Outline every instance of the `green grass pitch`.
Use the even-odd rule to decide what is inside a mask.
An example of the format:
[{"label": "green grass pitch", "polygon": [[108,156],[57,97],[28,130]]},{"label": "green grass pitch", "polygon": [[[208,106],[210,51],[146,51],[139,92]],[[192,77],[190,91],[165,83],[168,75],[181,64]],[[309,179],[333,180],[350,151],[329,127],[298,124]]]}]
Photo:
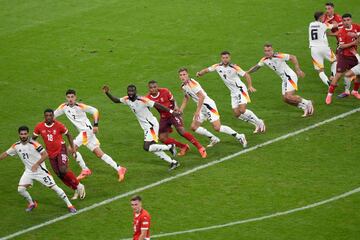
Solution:
[{"label": "green grass pitch", "polygon": [[[17,138],[17,127],[25,123],[32,128],[43,119],[43,109],[50,107],[55,108],[64,101],[64,93],[69,88],[75,88],[81,101],[98,108],[100,112],[100,131],[98,135],[103,150],[129,169],[125,182],[120,184],[114,171],[90,153],[85,147],[80,149],[86,162],[93,171],[93,175],[83,181],[87,189],[87,199],[72,202],[79,209],[171,176],[240,151],[242,147],[230,137],[217,134],[223,141],[208,152],[208,159],[201,159],[194,147],[188,155],[180,159],[182,166],[176,172],[168,173],[166,164],[151,154],[142,150],[143,133],[134,116],[126,106],[112,104],[101,91],[102,84],[109,84],[116,96],[124,96],[129,83],[137,84],[140,94],[145,94],[147,80],[156,79],[162,86],[171,89],[179,103],[183,99],[176,70],[183,66],[188,68],[192,76],[199,70],[219,61],[219,52],[226,49],[232,53],[232,60],[246,70],[262,58],[262,44],[269,40],[278,51],[296,55],[307,77],[299,80],[299,94],[314,101],[316,112],[314,117],[303,119],[299,110],[281,102],[281,80],[271,71],[265,68],[252,75],[254,87],[259,91],[251,95],[252,102],[247,106],[266,122],[268,131],[261,135],[252,135],[252,126],[234,118],[231,109],[229,92],[215,72],[199,79],[205,91],[216,101],[223,123],[247,135],[249,147],[297,130],[359,107],[359,101],[352,98],[342,100],[334,99],[332,106],[325,106],[324,101],[326,90],[312,66],[307,33],[314,11],[324,9],[324,1],[266,0],[242,1],[113,1],[83,1],[16,1],[0,0],[0,89],[1,128],[0,149],[4,152]],[[152,215],[152,234],[167,233],[217,225],[271,214],[303,206],[336,196],[360,186],[359,135],[360,113],[355,114],[237,157],[231,160],[193,173],[140,193],[144,199],[144,206]],[[360,239],[360,194],[355,194],[346,198],[307,210],[279,217],[213,230],[166,237],[162,239],[329,239]],[[36,183],[30,192],[39,202],[39,208],[29,214],[24,211],[26,203],[16,192],[17,184],[24,168],[18,158],[9,158],[0,162],[0,238],[66,214],[67,210],[54,193]],[[15,239],[122,239],[132,237],[132,213],[128,197],[19,236]],[[338,13],[352,12],[354,22],[360,22],[360,8],[357,0],[339,1],[334,1]],[[184,115],[186,125],[189,129],[195,105],[191,103]],[[65,117],[61,118],[75,136],[76,131]],[[71,196],[72,192],[55,177],[55,181]],[[81,170],[72,159],[71,166],[76,174]],[[204,145],[208,140],[194,134]],[[335,47],[335,39],[330,38],[331,46]],[[326,64],[328,75],[330,65]]]}]

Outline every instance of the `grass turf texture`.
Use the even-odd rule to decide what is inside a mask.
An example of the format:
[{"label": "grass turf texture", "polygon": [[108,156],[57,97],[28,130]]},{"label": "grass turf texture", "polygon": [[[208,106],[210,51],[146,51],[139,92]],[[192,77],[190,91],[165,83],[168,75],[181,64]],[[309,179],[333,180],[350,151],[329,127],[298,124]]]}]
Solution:
[{"label": "grass turf texture", "polygon": [[[314,11],[323,8],[323,1],[286,1],[229,1],[225,2],[205,1],[178,1],[171,3],[164,1],[138,1],[134,4],[130,2],[106,1],[63,1],[57,4],[50,1],[2,1],[0,12],[1,25],[0,38],[0,86],[2,114],[0,148],[5,151],[17,138],[16,128],[24,123],[32,127],[42,119],[42,111],[48,107],[56,107],[63,101],[66,88],[75,88],[81,100],[98,108],[101,115],[99,138],[105,151],[129,170],[125,184],[118,184],[114,171],[84,148],[79,149],[94,174],[83,182],[87,188],[87,200],[73,202],[79,209],[119,194],[170,176],[165,163],[142,150],[143,133],[133,115],[127,107],[110,103],[99,89],[105,82],[111,86],[114,94],[124,96],[128,83],[136,83],[141,94],[145,94],[147,80],[156,79],[162,86],[170,88],[179,103],[181,99],[177,69],[182,66],[188,67],[191,74],[218,61],[218,53],[226,48],[233,54],[233,61],[246,70],[261,58],[263,42],[270,40],[279,51],[296,54],[307,76],[299,81],[300,95],[315,100],[316,114],[313,118],[300,119],[300,111],[281,102],[281,81],[270,69],[263,69],[252,75],[256,93],[251,95],[252,103],[247,106],[266,122],[268,131],[265,135],[252,135],[252,126],[233,118],[228,91],[215,72],[198,79],[206,91],[216,102],[224,123],[247,135],[251,146],[304,127],[359,106],[355,99],[337,100],[330,106],[325,106],[324,101],[326,89],[313,69],[307,39],[307,28]],[[143,193],[145,206],[153,216],[153,233],[169,232],[223,223],[290,209],[325,199],[347,191],[360,185],[358,154],[357,148],[359,113],[338,121],[211,168],[196,173]],[[242,237],[261,239],[287,239],[291,237],[302,239],[355,239],[359,234],[358,194],[346,199],[289,216],[218,230],[168,238],[173,239],[235,239]],[[64,205],[53,192],[36,183],[30,194],[41,204],[31,215],[24,212],[25,202],[15,191],[23,167],[18,158],[1,161],[0,197],[4,207],[0,211],[0,237],[67,213]],[[113,239],[131,236],[131,211],[126,198],[64,221],[24,235],[20,238],[59,238],[64,229],[68,229],[66,236],[70,239],[107,237]],[[182,166],[180,172],[238,151],[242,148],[230,137],[218,134],[223,142],[208,152],[209,158],[203,161],[194,149],[185,157],[180,159]],[[338,1],[335,8],[339,12],[352,12],[355,22],[360,22],[360,11],[356,6],[356,1]],[[189,127],[195,105],[191,104],[185,113],[185,122]],[[61,116],[61,121],[67,124],[75,137],[77,131]],[[55,178],[58,184],[71,196],[71,191]],[[79,167],[72,160],[71,167],[78,173]],[[196,135],[204,145],[208,140]],[[336,43],[331,39],[332,47]]]}]

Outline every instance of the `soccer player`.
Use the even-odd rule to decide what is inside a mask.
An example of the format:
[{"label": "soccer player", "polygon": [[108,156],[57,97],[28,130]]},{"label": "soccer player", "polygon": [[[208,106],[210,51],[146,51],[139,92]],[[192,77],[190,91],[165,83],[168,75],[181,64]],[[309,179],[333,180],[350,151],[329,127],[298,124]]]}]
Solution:
[{"label": "soccer player", "polygon": [[[359,42],[359,38],[358,34],[360,31],[360,25],[352,23],[352,14],[347,13],[342,16],[343,23],[343,27],[338,31],[338,38],[339,42],[337,58],[337,72],[330,85],[327,96],[325,100],[326,104],[331,104],[332,100],[332,96],[337,86],[338,81],[343,75],[347,71],[354,67],[358,64],[358,60],[354,54],[354,49],[356,52]],[[350,94],[359,99],[360,99],[360,96],[358,92],[359,86],[360,85],[358,78],[354,83],[354,87]],[[350,81],[349,77],[345,77],[346,81]]]},{"label": "soccer player", "polygon": [[133,217],[134,215],[133,224],[133,228],[134,232],[133,236],[133,240],[150,240],[150,233],[151,217],[149,213],[144,209],[142,207],[142,198],[139,196],[135,196],[130,199],[132,210],[133,208]]},{"label": "soccer player", "polygon": [[[231,103],[234,114],[237,118],[250,123],[256,126],[254,133],[265,132],[265,126],[264,122],[255,115],[251,110],[247,109],[247,105],[250,101],[250,99],[247,88],[250,92],[254,92],[257,90],[252,87],[251,76],[245,72],[237,65],[230,62],[231,60],[230,54],[228,51],[224,51],[220,54],[221,56],[221,62],[213,65],[198,72],[195,76],[200,77],[209,72],[217,71],[218,74],[230,91],[231,95]],[[241,80],[240,77],[245,77],[248,84],[248,89],[246,86]]]},{"label": "soccer player", "polygon": [[[304,111],[303,117],[310,116],[313,114],[314,110],[313,105],[311,100],[307,100],[295,94],[298,89],[297,83],[298,81],[298,76],[303,77],[305,76],[304,72],[301,69],[297,58],[293,55],[275,52],[272,46],[269,42],[264,45],[264,57],[259,61],[257,65],[248,70],[248,73],[252,73],[256,71],[262,67],[262,66],[267,65],[271,69],[277,73],[282,80],[282,89],[283,101],[288,104],[296,106]],[[291,61],[295,67],[296,73],[287,65],[286,61]]]},{"label": "soccer player", "polygon": [[63,139],[62,135],[65,134],[67,138],[70,145],[69,151],[73,152],[74,147],[72,137],[65,126],[61,122],[54,120],[54,111],[51,109],[46,109],[44,112],[45,121],[38,123],[35,128],[33,134],[32,139],[36,140],[38,136],[41,136],[45,144],[49,157],[52,168],[56,174],[64,183],[66,185],[76,191],[72,199],[73,200],[77,199],[80,195],[80,199],[84,199],[86,195],[85,189],[84,185],[79,182],[72,171],[68,167],[69,162],[66,145]]},{"label": "soccer player", "polygon": [[234,137],[242,144],[244,148],[248,145],[244,134],[240,134],[235,131],[231,128],[227,126],[221,124],[220,120],[220,116],[215,103],[207,94],[202,88],[198,82],[193,79],[189,77],[188,70],[185,68],[180,68],[178,72],[180,80],[182,81],[181,87],[185,94],[180,110],[181,114],[183,112],[190,98],[191,98],[196,102],[197,106],[191,127],[192,130],[199,134],[210,138],[210,144],[206,147],[211,147],[220,142],[220,139],[201,126],[205,120],[209,120],[213,127],[215,131],[221,132],[230,135]]},{"label": "soccer player", "polygon": [[33,199],[27,189],[33,185],[33,181],[35,180],[56,192],[56,193],[67,205],[68,209],[71,213],[75,213],[76,211],[75,207],[71,203],[65,193],[61,188],[57,186],[53,178],[49,173],[44,162],[48,155],[44,149],[38,142],[34,141],[29,138],[29,128],[26,126],[21,126],[18,130],[19,137],[20,141],[19,141],[14,144],[5,152],[0,155],[0,160],[2,160],[9,156],[14,156],[17,154],[22,161],[25,166],[25,170],[23,173],[18,185],[18,193],[26,199],[28,203],[28,207],[24,211],[29,212],[38,206],[38,202]]},{"label": "soccer player", "polygon": [[[117,164],[110,156],[103,152],[100,147],[100,143],[95,135],[98,131],[99,113],[97,109],[91,106],[81,103],[76,102],[77,98],[75,90],[70,89],[66,91],[66,98],[67,102],[60,105],[55,111],[55,116],[56,118],[64,114],[73,124],[79,132],[78,136],[74,139],[74,149],[75,153],[74,156],[76,160],[79,164],[82,169],[82,171],[77,178],[80,180],[91,174],[91,171],[86,165],[81,154],[78,152],[78,148],[83,145],[84,145],[99,158],[116,170],[118,174],[118,178],[119,182],[124,180],[127,169]],[[93,127],[91,123],[87,117],[86,113],[89,113],[93,115],[94,123]]]},{"label": "soccer player", "polygon": [[[169,137],[169,135],[172,131],[172,125],[174,126],[178,133],[192,143],[198,150],[201,156],[205,158],[207,154],[205,149],[198,141],[193,135],[186,131],[183,124],[183,120],[181,116],[174,116],[168,112],[160,109],[156,109],[160,112],[159,133],[159,140],[165,144],[174,144],[181,149],[179,154],[178,152],[178,156],[184,156],[189,149],[189,145],[180,142],[174,139]],[[149,93],[146,97],[155,102],[167,107],[172,110],[177,109],[176,102],[171,92],[166,88],[159,88],[158,84],[154,79],[148,82]]]},{"label": "soccer player", "polygon": [[315,21],[311,22],[309,26],[309,46],[311,50],[312,61],[315,69],[319,72],[319,76],[323,83],[327,86],[329,86],[331,82],[324,72],[324,58],[331,62],[331,68],[332,76],[335,76],[336,72],[336,57],[332,50],[330,49],[327,37],[327,30],[333,29],[333,28],[337,27],[337,23],[335,21],[333,24],[323,23],[322,21],[325,16],[323,12],[315,12],[314,15]]},{"label": "soccer player", "polygon": [[323,19],[322,20],[323,23],[326,23],[334,25],[335,27],[335,25],[339,26],[337,27],[332,28],[328,35],[335,36],[337,36],[338,27],[342,27],[342,18],[340,14],[335,13],[335,8],[334,10],[335,5],[331,2],[327,2],[329,3],[325,3],[325,15]]},{"label": "soccer player", "polygon": [[127,96],[120,98],[115,97],[111,94],[108,86],[103,86],[103,90],[106,95],[115,103],[122,103],[129,106],[137,118],[139,123],[141,127],[144,131],[144,150],[151,152],[170,164],[169,169],[170,171],[175,169],[180,166],[180,163],[167,155],[164,151],[169,151],[172,153],[173,157],[176,156],[176,146],[173,144],[166,145],[158,144],[158,136],[159,124],[157,120],[153,115],[149,109],[151,107],[155,107],[164,111],[166,111],[176,116],[179,115],[175,111],[163,106],[160,104],[150,100],[148,98],[139,96],[137,94],[137,90],[135,85],[129,85],[127,88]]}]

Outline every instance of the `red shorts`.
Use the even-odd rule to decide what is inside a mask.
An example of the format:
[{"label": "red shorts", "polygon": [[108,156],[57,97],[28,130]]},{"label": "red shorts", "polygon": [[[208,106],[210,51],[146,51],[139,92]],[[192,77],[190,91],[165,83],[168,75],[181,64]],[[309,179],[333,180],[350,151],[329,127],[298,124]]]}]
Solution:
[{"label": "red shorts", "polygon": [[357,58],[354,56],[345,56],[341,54],[338,54],[337,57],[337,72],[339,73],[343,73],[352,68],[358,64]]},{"label": "red shorts", "polygon": [[181,116],[170,116],[172,117],[164,118],[160,118],[159,129],[159,133],[171,133],[172,131],[172,125],[176,126],[175,127],[175,128],[179,128],[184,126],[183,124],[183,120]]},{"label": "red shorts", "polygon": [[69,160],[68,158],[66,145],[64,143],[61,148],[61,150],[57,155],[53,157],[49,157],[50,163],[54,172],[58,175],[59,175],[60,171],[59,169],[62,167],[66,167],[67,169]]}]

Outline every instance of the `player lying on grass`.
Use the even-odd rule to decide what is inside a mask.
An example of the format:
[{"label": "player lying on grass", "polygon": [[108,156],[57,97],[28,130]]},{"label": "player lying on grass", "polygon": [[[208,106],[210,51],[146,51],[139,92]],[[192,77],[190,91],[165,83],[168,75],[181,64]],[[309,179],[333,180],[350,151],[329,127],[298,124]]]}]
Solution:
[{"label": "player lying on grass", "polygon": [[[119,165],[108,155],[102,151],[100,147],[100,143],[95,135],[98,131],[99,113],[97,109],[91,106],[82,103],[78,103],[77,101],[76,91],[71,89],[66,91],[66,98],[67,102],[62,104],[56,109],[54,113],[56,118],[64,114],[73,124],[79,132],[78,136],[74,140],[74,156],[76,160],[79,164],[82,169],[81,174],[76,178],[80,180],[91,174],[91,170],[87,167],[83,159],[81,154],[78,152],[78,148],[83,145],[84,145],[99,158],[116,170],[118,174],[118,178],[120,182],[124,180],[126,172],[126,168]],[[86,113],[92,114],[94,119],[94,127],[91,123],[87,117]]]},{"label": "player lying on grass", "polygon": [[71,198],[74,200],[80,196],[80,199],[84,199],[86,195],[85,189],[84,185],[79,182],[72,171],[69,168],[69,162],[66,145],[62,136],[64,133],[67,137],[70,146],[69,150],[71,154],[74,148],[72,136],[70,134],[67,128],[60,122],[54,119],[54,113],[52,109],[46,109],[44,112],[45,121],[38,123],[35,128],[33,134],[32,139],[36,140],[38,136],[41,136],[45,144],[46,149],[48,153],[51,166],[53,170],[56,174],[64,183],[66,185],[75,191],[75,195]]},{"label": "player lying on grass", "polygon": [[[298,81],[298,76],[303,77],[305,76],[304,72],[300,68],[299,63],[296,56],[282,53],[274,52],[272,45],[273,44],[267,43],[264,46],[264,56],[259,62],[259,63],[248,70],[248,73],[252,73],[256,71],[265,65],[277,73],[282,80],[282,91],[283,101],[288,104],[296,106],[304,111],[303,117],[310,116],[314,113],[314,108],[311,100],[307,100],[295,94],[298,89],[297,83]],[[291,61],[295,67],[296,73],[287,65],[286,61]]]},{"label": "player lying on grass", "polygon": [[[265,132],[266,129],[263,120],[259,119],[251,110],[247,109],[247,105],[250,101],[248,90],[255,93],[256,89],[252,87],[252,83],[250,75],[242,70],[238,65],[231,63],[231,57],[229,51],[224,51],[220,54],[221,56],[221,62],[213,65],[198,72],[197,72],[196,76],[199,77],[209,72],[217,71],[218,74],[230,91],[231,95],[231,103],[232,107],[235,117],[239,119],[252,124],[256,126],[254,133]],[[240,77],[245,77],[248,84],[248,89],[246,86],[241,80]]]},{"label": "player lying on grass", "polygon": [[240,134],[235,131],[231,128],[225,125],[222,125],[220,121],[220,117],[215,103],[207,94],[202,88],[198,82],[193,79],[189,77],[188,70],[185,68],[181,68],[178,72],[180,80],[182,81],[181,87],[184,92],[184,98],[180,110],[182,114],[187,105],[190,98],[197,104],[197,108],[194,114],[193,121],[191,125],[191,129],[197,133],[204,136],[210,138],[210,144],[206,147],[211,147],[220,142],[220,139],[201,126],[205,120],[209,120],[212,125],[214,130],[220,132],[230,135],[234,137],[245,147],[247,146],[247,142],[244,134]]},{"label": "player lying on grass", "polygon": [[109,98],[109,99],[115,103],[122,103],[129,106],[135,115],[141,127],[144,131],[144,150],[151,152],[170,164],[169,169],[170,171],[180,166],[179,162],[173,159],[167,155],[164,151],[170,151],[173,157],[177,156],[176,155],[176,146],[173,144],[166,145],[158,144],[158,136],[159,124],[157,120],[149,110],[150,107],[155,107],[162,110],[170,113],[175,116],[179,116],[175,111],[163,106],[160,104],[150,100],[148,98],[137,96],[137,90],[135,85],[129,85],[127,88],[127,96],[120,98],[116,97],[111,94],[108,86],[103,86],[103,91]]},{"label": "player lying on grass", "polygon": [[22,161],[25,167],[25,170],[22,175],[19,182],[18,187],[18,193],[25,198],[28,203],[28,206],[25,210],[29,212],[36,208],[38,204],[31,196],[27,189],[32,187],[34,180],[39,182],[43,185],[55,191],[58,196],[65,202],[70,212],[75,213],[76,211],[75,207],[71,203],[65,193],[61,188],[57,186],[53,178],[48,171],[44,162],[48,155],[44,149],[38,142],[34,141],[29,138],[29,128],[26,126],[21,126],[18,130],[19,137],[20,141],[19,141],[14,144],[5,152],[0,155],[0,160],[2,160],[9,156],[14,156],[17,154]]},{"label": "player lying on grass", "polygon": [[[174,116],[168,112],[157,108],[160,114],[159,140],[165,144],[174,144],[181,149],[179,154],[178,152],[178,156],[184,156],[189,149],[189,145],[180,142],[174,139],[169,137],[169,135],[172,131],[172,125],[174,126],[178,133],[192,143],[198,150],[201,156],[204,158],[206,157],[206,150],[198,141],[194,136],[185,130],[183,122],[183,118],[180,116]],[[147,96],[149,99],[173,110],[178,110],[178,107],[176,106],[176,102],[171,92],[166,88],[159,88],[158,84],[155,80],[151,80],[148,84],[149,92]]]}]

